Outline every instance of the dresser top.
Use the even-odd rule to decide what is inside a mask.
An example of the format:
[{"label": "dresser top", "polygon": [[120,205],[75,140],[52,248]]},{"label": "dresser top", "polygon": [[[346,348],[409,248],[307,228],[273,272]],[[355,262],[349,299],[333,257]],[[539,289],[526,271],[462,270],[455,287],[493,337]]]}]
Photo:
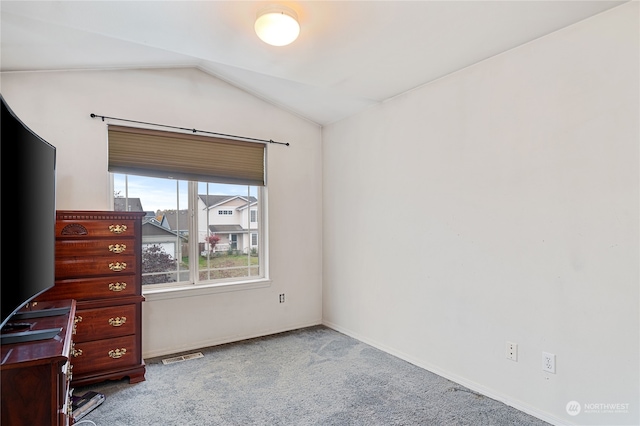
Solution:
[{"label": "dresser top", "polygon": [[75,315],[76,304],[75,300],[41,301],[31,311],[41,310],[45,311],[50,308],[69,308],[69,312],[63,315],[27,319],[18,321],[32,324],[31,330],[39,330],[62,327],[62,331],[52,338],[48,339],[21,343],[5,344],[1,346],[1,369],[3,370],[25,365],[47,364],[53,359],[58,358],[65,363],[69,352],[71,339],[70,335],[73,319]]},{"label": "dresser top", "polygon": [[147,214],[144,212],[135,212],[113,211],[93,211],[87,210],[83,211],[73,210],[56,210],[56,220],[120,220],[135,219],[144,217]]}]

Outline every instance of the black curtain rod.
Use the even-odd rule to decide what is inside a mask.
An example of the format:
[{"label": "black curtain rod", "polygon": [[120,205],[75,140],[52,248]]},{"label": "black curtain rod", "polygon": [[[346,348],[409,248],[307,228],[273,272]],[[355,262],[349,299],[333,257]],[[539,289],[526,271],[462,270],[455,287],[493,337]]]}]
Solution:
[{"label": "black curtain rod", "polygon": [[193,133],[202,133],[233,138],[236,139],[241,139],[249,141],[253,141],[276,144],[284,145],[289,146],[289,143],[281,142],[270,140],[259,139],[240,136],[219,133],[207,131],[199,130],[167,125],[158,124],[146,122],[124,119],[112,117],[97,115],[91,112],[90,116],[93,118],[101,118],[104,123],[105,118],[106,119],[116,120],[121,121],[156,126],[181,130],[190,131]]}]

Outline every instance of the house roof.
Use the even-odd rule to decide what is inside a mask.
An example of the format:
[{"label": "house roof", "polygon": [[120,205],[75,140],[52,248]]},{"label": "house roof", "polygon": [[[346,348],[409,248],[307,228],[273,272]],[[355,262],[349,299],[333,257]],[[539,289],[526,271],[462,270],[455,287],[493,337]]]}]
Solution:
[{"label": "house roof", "polygon": [[159,235],[169,235],[173,237],[173,238],[178,237],[184,239],[184,237],[180,235],[175,231],[170,230],[164,227],[159,225],[155,220],[151,221],[152,220],[142,223],[142,236]]},{"label": "house roof", "polygon": [[216,233],[242,233],[247,232],[242,226],[238,225],[210,225],[209,228],[210,232],[215,234]]},{"label": "house roof", "polygon": [[140,198],[133,198],[116,197],[114,200],[114,211],[144,211],[141,202]]},{"label": "house roof", "polygon": [[210,208],[224,202],[233,197],[226,195],[219,195],[203,194],[199,194],[198,197],[202,200],[206,207]]},{"label": "house roof", "polygon": [[[243,205],[238,207],[237,209],[239,210],[243,210],[247,208],[247,204],[243,204]],[[257,205],[257,201],[256,201],[249,203],[249,207],[252,207]]]},{"label": "house roof", "polygon": [[[202,194],[197,195],[203,202],[207,208],[213,208],[224,204],[232,200],[236,199],[240,199],[246,202],[247,198],[246,196],[230,195],[220,195]],[[250,196],[249,199],[251,203],[255,203],[257,201],[256,197]]]},{"label": "house roof", "polygon": [[176,210],[165,210],[164,213],[164,218],[171,230],[188,230],[188,210],[180,210],[176,212]]}]

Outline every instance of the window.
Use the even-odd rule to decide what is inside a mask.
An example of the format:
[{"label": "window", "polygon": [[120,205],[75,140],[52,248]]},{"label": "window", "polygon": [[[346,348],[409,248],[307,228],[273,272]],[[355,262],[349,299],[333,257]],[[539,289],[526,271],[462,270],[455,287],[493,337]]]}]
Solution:
[{"label": "window", "polygon": [[114,209],[124,211],[146,211],[142,229],[142,284],[146,286],[178,286],[249,280],[265,277],[264,256],[260,244],[264,242],[262,214],[264,203],[264,146],[259,144],[156,131],[109,126],[109,170],[113,175]]},{"label": "window", "polygon": [[260,232],[259,221],[252,222],[249,215],[220,214],[222,211],[234,213],[232,209],[218,210],[220,204],[246,210],[250,204],[257,217],[262,204],[261,187],[254,186],[185,181],[119,174],[114,174],[115,210],[130,210],[135,205],[148,213],[143,219],[142,234],[142,285],[177,285],[209,283],[221,280],[254,279],[263,277],[258,236]]}]

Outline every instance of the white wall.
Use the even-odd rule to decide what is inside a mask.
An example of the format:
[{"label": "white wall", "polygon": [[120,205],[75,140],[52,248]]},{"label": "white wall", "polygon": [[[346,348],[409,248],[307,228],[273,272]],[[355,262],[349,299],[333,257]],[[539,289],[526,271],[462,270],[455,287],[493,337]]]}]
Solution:
[{"label": "white wall", "polygon": [[[330,326],[556,424],[639,424],[639,164],[639,62],[638,3],[634,1],[458,72],[323,129],[324,253],[323,321]],[[571,417],[564,408],[572,399],[582,404],[629,404],[627,413],[584,413]],[[542,372],[542,351],[557,355],[557,374]],[[505,358],[506,340],[520,345],[517,363]]]},{"label": "white wall", "polygon": [[[91,113],[101,115],[278,141],[290,142],[290,146],[268,145],[268,223],[271,285],[264,288],[171,299],[149,296],[143,306],[143,357],[154,356],[316,324],[321,322],[321,131],[318,126],[285,112],[194,69],[92,72],[6,73],[1,75],[2,95],[13,110],[31,129],[57,147],[57,209],[109,209],[112,193],[107,166],[107,123],[89,117]],[[296,234],[304,229],[305,241],[302,247]],[[286,303],[278,303],[280,293],[286,293]]]}]

